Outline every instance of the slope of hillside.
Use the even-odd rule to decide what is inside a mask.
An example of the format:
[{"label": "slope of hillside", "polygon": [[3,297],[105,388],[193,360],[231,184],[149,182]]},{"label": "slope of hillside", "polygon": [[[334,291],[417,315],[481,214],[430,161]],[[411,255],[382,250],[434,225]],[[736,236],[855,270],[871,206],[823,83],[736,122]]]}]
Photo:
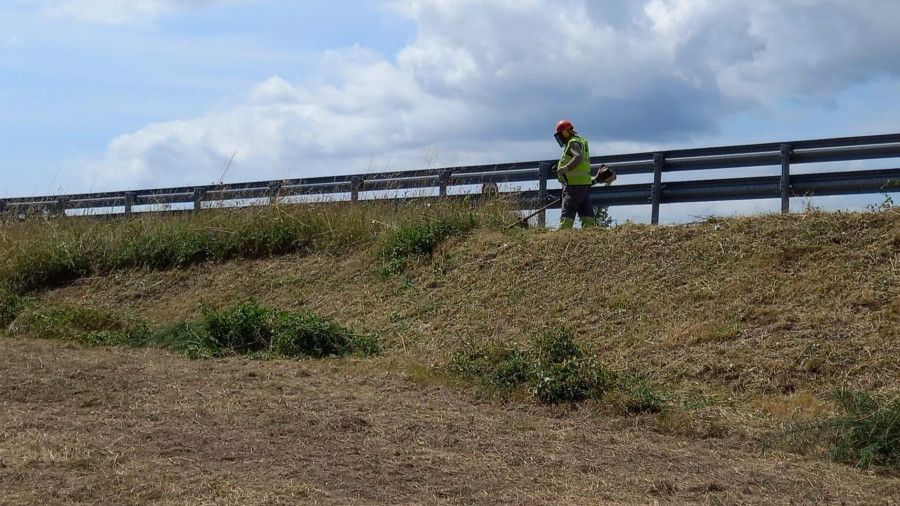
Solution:
[{"label": "slope of hillside", "polygon": [[128,271],[82,280],[42,295],[49,300],[97,304],[143,315],[157,323],[196,318],[203,305],[219,306],[253,297],[267,305],[287,309],[308,308],[364,331],[378,333],[386,340],[391,353],[436,361],[468,340],[515,341],[540,328],[557,325],[572,327],[578,339],[618,366],[650,374],[667,383],[713,385],[737,393],[779,394],[806,389],[821,391],[841,384],[855,388],[900,390],[900,345],[897,324],[900,320],[900,219],[894,211],[877,214],[819,214],[739,218],[672,227],[632,225],[587,232],[502,232],[487,230],[445,242],[430,260],[416,261],[400,274],[384,277],[372,250],[321,255],[291,255],[255,261],[244,260],[165,271]]},{"label": "slope of hillside", "polygon": [[[824,213],[720,219],[689,225],[661,227],[628,224],[610,229],[583,231],[504,231],[489,226],[444,239],[430,257],[414,258],[398,269],[385,270],[381,243],[360,241],[357,247],[306,251],[262,258],[195,263],[176,269],[123,269],[81,278],[63,286],[31,293],[31,304],[103,308],[160,325],[200,319],[207,307],[222,307],[252,298],[264,306],[293,311],[309,310],[362,332],[379,334],[385,345],[384,355],[369,360],[340,359],[332,369],[307,362],[250,362],[255,370],[314,369],[328,381],[380,385],[383,380],[400,397],[411,395],[406,389],[427,391],[461,409],[459,394],[491,413],[501,406],[526,406],[537,419],[565,416],[568,424],[604,425],[614,447],[631,436],[657,441],[662,451],[707,452],[760,457],[759,449],[777,438],[783,423],[821,419],[836,413],[835,390],[858,390],[895,397],[900,390],[900,283],[900,212],[889,210],[879,213]],[[445,366],[462,346],[499,346],[523,342],[545,329],[569,329],[576,341],[611,369],[645,381],[666,403],[657,414],[627,415],[608,402],[586,402],[582,415],[562,408],[541,408],[528,398],[501,399],[489,395],[488,405],[477,404],[485,392],[451,376]],[[780,502],[752,486],[744,493],[723,485],[732,478],[724,477],[689,494],[677,476],[650,465],[646,488],[628,486],[616,497],[613,484],[601,485],[610,502],[718,500],[723,503]],[[839,489],[863,478],[861,472],[817,459],[821,448],[801,447],[809,473],[826,473],[834,479],[814,498],[786,484],[777,497],[815,504],[844,495],[847,503],[889,503],[900,483],[889,474],[868,475],[874,482],[863,489]],[[455,496],[371,496],[372,502],[478,502],[478,490],[454,491]],[[526,486],[519,499],[495,502],[552,501]],[[614,430],[624,420],[635,428],[629,437]],[[789,466],[784,453],[771,456],[773,466]],[[217,359],[211,367],[222,367],[240,359]],[[417,408],[405,408],[409,420],[418,420]],[[389,396],[381,400],[387,410],[395,400]],[[575,494],[570,502],[583,504],[585,497]],[[535,447],[534,458],[549,458]]]}]

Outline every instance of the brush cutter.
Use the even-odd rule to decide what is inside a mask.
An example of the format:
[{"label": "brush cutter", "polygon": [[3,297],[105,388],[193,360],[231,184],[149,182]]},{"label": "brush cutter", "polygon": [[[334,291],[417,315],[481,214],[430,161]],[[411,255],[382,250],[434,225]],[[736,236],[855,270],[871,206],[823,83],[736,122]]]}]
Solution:
[{"label": "brush cutter", "polygon": [[[593,178],[590,187],[599,184],[611,184],[618,177],[612,168],[604,164],[600,166],[598,172]],[[562,197],[556,199],[535,211],[521,218],[515,222],[504,227],[508,229],[518,226],[527,228],[529,219],[562,202]]]}]

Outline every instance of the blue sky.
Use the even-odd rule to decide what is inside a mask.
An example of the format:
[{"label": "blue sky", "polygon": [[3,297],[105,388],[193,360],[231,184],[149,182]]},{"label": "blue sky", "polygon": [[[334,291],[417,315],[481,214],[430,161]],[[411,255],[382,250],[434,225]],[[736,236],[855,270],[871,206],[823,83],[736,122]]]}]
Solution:
[{"label": "blue sky", "polygon": [[514,0],[352,0],[343,2],[263,0],[0,0],[0,197],[201,184],[217,181],[233,152],[235,159],[225,178],[227,182],[555,158],[558,152],[551,131],[558,119],[569,118],[592,143],[592,154],[900,132],[900,3],[893,0]]}]

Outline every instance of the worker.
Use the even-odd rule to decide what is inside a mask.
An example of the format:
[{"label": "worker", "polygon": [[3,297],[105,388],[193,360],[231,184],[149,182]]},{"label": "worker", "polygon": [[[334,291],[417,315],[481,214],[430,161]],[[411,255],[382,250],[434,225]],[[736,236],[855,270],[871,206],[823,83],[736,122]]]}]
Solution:
[{"label": "worker", "polygon": [[604,165],[592,181],[591,175],[590,156],[588,141],[578,135],[570,121],[562,120],[557,124],[555,137],[563,151],[561,158],[556,167],[557,177],[563,185],[562,192],[562,211],[559,229],[569,229],[573,228],[576,215],[580,218],[582,228],[588,228],[596,226],[596,220],[590,197],[590,188],[593,183],[611,183],[616,177],[614,172],[608,167]]}]

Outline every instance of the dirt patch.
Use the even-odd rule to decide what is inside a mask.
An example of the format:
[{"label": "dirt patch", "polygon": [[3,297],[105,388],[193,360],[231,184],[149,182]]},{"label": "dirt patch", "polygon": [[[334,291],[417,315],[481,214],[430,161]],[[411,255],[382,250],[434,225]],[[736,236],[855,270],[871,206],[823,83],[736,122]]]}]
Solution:
[{"label": "dirt patch", "polygon": [[861,472],[845,466],[778,453],[762,454],[739,437],[699,440],[658,433],[638,418],[610,418],[589,409],[572,410],[479,400],[457,389],[411,380],[385,359],[369,362],[350,360],[250,362],[236,359],[196,361],[154,350],[84,348],[54,341],[0,338],[4,351],[0,361],[0,486],[3,504],[615,504],[892,504],[900,494],[900,479]]}]

